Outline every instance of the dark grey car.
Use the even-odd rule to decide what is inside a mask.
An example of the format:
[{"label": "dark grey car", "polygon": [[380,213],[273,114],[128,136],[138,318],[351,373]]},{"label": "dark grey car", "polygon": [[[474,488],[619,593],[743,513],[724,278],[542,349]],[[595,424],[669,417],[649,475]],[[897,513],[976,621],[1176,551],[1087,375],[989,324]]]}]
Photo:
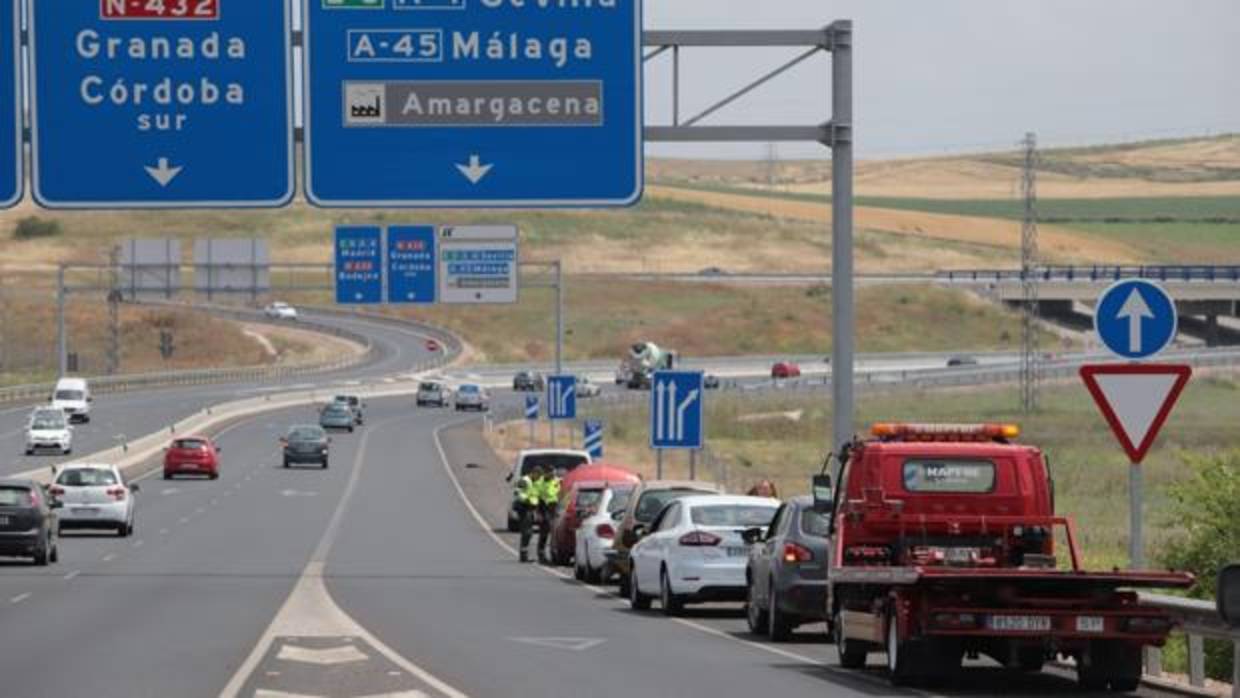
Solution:
[{"label": "dark grey car", "polygon": [[352,409],[341,403],[333,402],[324,407],[320,414],[319,425],[325,430],[342,430],[352,433],[357,425],[356,417]]},{"label": "dark grey car", "polygon": [[0,479],[0,556],[21,557],[31,557],[35,566],[45,566],[50,562],[58,562],[57,521],[55,511],[62,505],[48,495],[42,485],[30,480]]},{"label": "dark grey car", "polygon": [[324,468],[328,468],[330,439],[324,429],[318,426],[307,425],[292,427],[286,436],[281,439],[283,450],[283,466],[287,468],[294,464],[317,464]]},{"label": "dark grey car", "polygon": [[334,397],[333,402],[347,407],[353,412],[355,419],[355,426],[362,426],[364,423],[364,409],[366,405],[357,395],[338,395]]},{"label": "dark grey car", "polygon": [[781,506],[766,532],[747,532],[747,538],[755,539],[750,548],[747,570],[748,590],[747,621],[752,632],[766,635],[773,641],[784,641],[798,625],[825,620],[825,588],[830,546],[826,536],[829,524],[828,517],[814,510],[812,496],[792,498]]}]

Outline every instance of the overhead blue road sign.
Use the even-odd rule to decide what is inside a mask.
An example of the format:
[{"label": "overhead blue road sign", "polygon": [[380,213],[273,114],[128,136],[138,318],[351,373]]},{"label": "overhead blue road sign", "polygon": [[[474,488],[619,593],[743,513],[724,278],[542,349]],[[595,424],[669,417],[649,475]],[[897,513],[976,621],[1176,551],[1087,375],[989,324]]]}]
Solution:
[{"label": "overhead blue road sign", "polygon": [[702,372],[684,372],[666,371],[654,373],[651,394],[651,446],[655,449],[702,449],[704,442],[703,400],[704,396],[704,377]]},{"label": "overhead blue road sign", "polygon": [[382,229],[376,226],[340,226],[335,232],[335,271],[336,300],[338,304],[380,304],[383,298],[382,253]]},{"label": "overhead blue road sign", "polygon": [[23,190],[22,108],[21,79],[21,54],[19,34],[20,22],[18,0],[3,0],[0,4],[0,96],[0,100],[9,101],[9,108],[0,107],[0,208],[8,208],[21,199]]},{"label": "overhead blue road sign", "polygon": [[540,413],[540,398],[536,395],[527,395],[525,399],[525,419],[528,421],[538,421]]},{"label": "overhead blue road sign", "polygon": [[437,232],[435,226],[393,226],[388,229],[386,248],[387,259],[388,301],[394,304],[433,304],[436,300],[437,282],[436,278],[437,262],[435,249]]},{"label": "overhead blue road sign", "polygon": [[30,6],[33,194],[40,204],[54,208],[234,207],[282,206],[294,196],[292,76],[290,0],[156,0],[32,0]]},{"label": "overhead blue road sign", "polygon": [[548,418],[553,421],[564,421],[576,419],[577,413],[576,386],[576,378],[572,376],[551,376],[548,380],[547,388]]},{"label": "overhead blue road sign", "polygon": [[589,453],[592,459],[601,459],[604,455],[604,423],[600,420],[588,420],[583,423],[583,449]]},{"label": "overhead blue road sign", "polygon": [[641,0],[583,0],[547,2],[495,0],[304,0],[306,99],[306,192],[311,202],[326,206],[487,206],[626,205],[636,202],[642,191],[642,131]]},{"label": "overhead blue road sign", "polygon": [[1158,284],[1147,280],[1133,279],[1118,282],[1109,287],[1100,297],[1095,309],[1095,328],[1099,337],[1109,350],[1122,358],[1138,360],[1152,357],[1163,351],[1176,337],[1178,325],[1178,314],[1174,299]]}]

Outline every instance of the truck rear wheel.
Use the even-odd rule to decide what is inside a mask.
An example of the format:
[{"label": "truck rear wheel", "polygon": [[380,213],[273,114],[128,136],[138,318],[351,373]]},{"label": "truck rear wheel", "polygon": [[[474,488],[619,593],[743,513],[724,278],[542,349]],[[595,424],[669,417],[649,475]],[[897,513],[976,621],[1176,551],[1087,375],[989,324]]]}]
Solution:
[{"label": "truck rear wheel", "polygon": [[868,651],[865,643],[852,639],[847,639],[844,634],[844,626],[841,615],[837,613],[833,620],[832,625],[836,645],[841,667],[852,670],[864,668],[867,659]]},{"label": "truck rear wheel", "polygon": [[1088,662],[1078,658],[1078,683],[1083,689],[1097,691],[1108,689],[1113,692],[1133,692],[1139,687],[1142,670],[1141,648],[1127,643],[1111,641],[1093,641],[1090,646]]},{"label": "truck rear wheel", "polygon": [[897,619],[893,613],[888,619],[886,644],[887,662],[891,684],[899,686],[909,685],[914,680],[915,666],[913,648],[909,642],[900,639]]}]

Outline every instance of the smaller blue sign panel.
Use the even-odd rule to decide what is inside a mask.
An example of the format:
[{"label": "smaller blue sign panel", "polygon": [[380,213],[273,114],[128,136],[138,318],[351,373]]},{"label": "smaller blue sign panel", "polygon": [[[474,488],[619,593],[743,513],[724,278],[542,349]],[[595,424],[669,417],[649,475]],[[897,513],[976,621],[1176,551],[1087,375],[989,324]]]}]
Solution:
[{"label": "smaller blue sign panel", "polygon": [[1095,310],[1095,329],[1100,339],[1110,351],[1122,358],[1137,360],[1150,358],[1161,352],[1175,339],[1178,329],[1178,313],[1173,299],[1159,284],[1147,280],[1133,279],[1119,282],[1109,287],[1100,297]]},{"label": "smaller blue sign panel", "polygon": [[576,419],[577,413],[576,388],[576,376],[551,376],[548,381],[547,391],[548,395],[548,418],[554,421],[564,421]]},{"label": "smaller blue sign panel", "polygon": [[387,238],[388,302],[395,304],[433,304],[436,300],[437,283],[436,276],[436,228],[432,226],[394,226],[389,228]]},{"label": "smaller blue sign panel", "polygon": [[702,449],[704,440],[703,418],[704,378],[703,372],[682,372],[666,371],[655,373],[652,383],[651,398],[651,446],[655,449]]},{"label": "smaller blue sign panel", "polygon": [[537,421],[540,414],[540,400],[538,396],[534,395],[527,395],[525,399],[525,418],[529,421]]},{"label": "smaller blue sign panel", "polygon": [[376,226],[343,226],[336,229],[335,252],[335,272],[336,300],[338,304],[380,304],[383,298],[382,267],[382,229]]},{"label": "smaller blue sign panel", "polygon": [[588,420],[583,423],[583,449],[589,453],[592,459],[597,460],[604,457],[604,423],[600,420]]},{"label": "smaller blue sign panel", "polygon": [[15,0],[3,0],[0,4],[0,96],[0,106],[8,99],[11,108],[0,107],[0,208],[12,207],[22,196],[23,170],[21,120],[22,103],[20,74],[19,3]]}]

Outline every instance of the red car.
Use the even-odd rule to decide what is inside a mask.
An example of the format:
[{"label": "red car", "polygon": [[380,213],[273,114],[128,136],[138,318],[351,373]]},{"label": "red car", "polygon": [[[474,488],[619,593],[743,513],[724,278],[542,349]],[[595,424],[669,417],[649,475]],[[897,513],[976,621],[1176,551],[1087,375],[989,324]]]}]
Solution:
[{"label": "red car", "polygon": [[558,512],[552,528],[549,544],[549,556],[554,564],[569,565],[576,551],[576,533],[582,522],[593,515],[604,490],[612,484],[640,482],[640,478],[627,468],[596,464],[579,467],[563,478],[563,493]]},{"label": "red car", "polygon": [[167,480],[179,475],[204,475],[213,480],[219,478],[219,448],[210,438],[197,436],[176,438],[166,450],[163,469],[163,477]]},{"label": "red car", "polygon": [[796,363],[788,361],[782,361],[774,364],[771,370],[771,375],[772,379],[782,379],[797,378],[801,376],[801,369]]},{"label": "red car", "polygon": [[439,352],[441,348],[440,344],[436,340],[432,339],[428,339],[425,343],[425,347],[428,352]]}]

